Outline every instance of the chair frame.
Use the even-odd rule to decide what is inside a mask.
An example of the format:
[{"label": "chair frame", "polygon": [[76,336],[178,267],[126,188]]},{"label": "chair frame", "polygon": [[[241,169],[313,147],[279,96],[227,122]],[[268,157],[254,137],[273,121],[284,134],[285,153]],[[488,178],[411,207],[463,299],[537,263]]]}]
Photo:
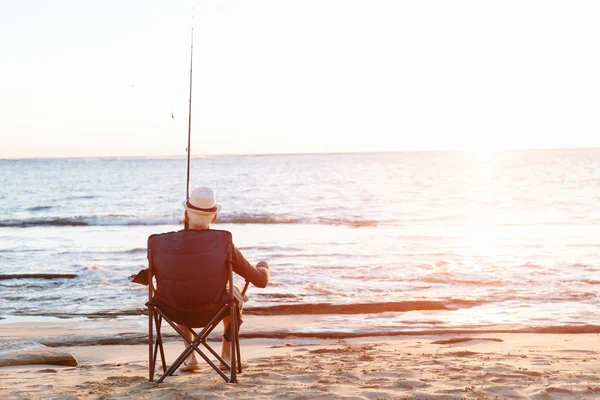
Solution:
[{"label": "chair frame", "polygon": [[[227,257],[228,291],[230,300],[225,303],[208,323],[197,334],[193,329],[189,328],[194,338],[190,340],[159,305],[153,301],[156,290],[153,283],[154,272],[153,257],[150,247],[148,250],[148,258],[149,262],[148,275],[148,327],[149,369],[149,381],[153,382],[156,369],[156,364],[159,350],[163,373],[156,381],[157,384],[161,383],[165,378],[174,374],[188,356],[194,351],[199,354],[227,383],[237,383],[237,373],[242,373],[242,367],[238,327],[239,311],[239,305],[233,295],[233,274],[232,245],[229,244]],[[229,308],[232,351],[231,352],[231,364],[227,363],[207,342],[208,335],[213,331],[227,314]],[[189,345],[167,369],[162,337],[161,328],[163,318]],[[226,366],[230,374],[225,374],[201,349],[200,344],[221,363]],[[246,292],[249,282],[246,282],[242,295]],[[153,334],[156,327],[156,335]]]}]

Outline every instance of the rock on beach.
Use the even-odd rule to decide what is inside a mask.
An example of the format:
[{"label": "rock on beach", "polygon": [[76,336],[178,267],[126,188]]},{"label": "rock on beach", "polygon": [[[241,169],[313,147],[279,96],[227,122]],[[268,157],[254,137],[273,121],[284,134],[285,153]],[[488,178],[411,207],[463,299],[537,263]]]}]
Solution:
[{"label": "rock on beach", "polygon": [[0,367],[36,364],[60,365],[67,366],[77,366],[78,362],[72,354],[54,349],[43,345],[39,343],[30,341],[28,342],[14,342],[0,343]]}]

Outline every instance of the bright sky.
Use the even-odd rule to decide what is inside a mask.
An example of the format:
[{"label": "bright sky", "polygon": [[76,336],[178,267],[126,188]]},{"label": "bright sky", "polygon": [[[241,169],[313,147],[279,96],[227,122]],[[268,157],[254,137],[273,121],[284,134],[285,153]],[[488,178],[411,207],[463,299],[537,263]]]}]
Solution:
[{"label": "bright sky", "polygon": [[580,147],[600,147],[600,1],[419,1],[283,0],[127,1],[39,1],[3,0],[0,4],[0,158],[41,157],[186,155],[191,21],[193,13],[195,30],[192,113],[192,154],[262,153]]}]

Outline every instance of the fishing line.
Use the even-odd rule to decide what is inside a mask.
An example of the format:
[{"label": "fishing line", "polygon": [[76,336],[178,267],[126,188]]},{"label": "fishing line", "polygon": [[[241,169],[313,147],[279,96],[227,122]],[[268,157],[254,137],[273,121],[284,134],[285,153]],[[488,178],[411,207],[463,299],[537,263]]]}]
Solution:
[{"label": "fishing line", "polygon": [[[194,32],[193,11],[192,13],[191,43],[190,60],[190,80],[189,103],[188,128],[188,142],[186,150],[187,152],[187,167],[186,190],[186,203],[189,199],[189,189],[190,175],[191,153],[191,130],[192,108],[192,85],[193,63],[193,52],[194,36]],[[189,225],[188,221],[186,219],[184,228],[188,230]]]}]

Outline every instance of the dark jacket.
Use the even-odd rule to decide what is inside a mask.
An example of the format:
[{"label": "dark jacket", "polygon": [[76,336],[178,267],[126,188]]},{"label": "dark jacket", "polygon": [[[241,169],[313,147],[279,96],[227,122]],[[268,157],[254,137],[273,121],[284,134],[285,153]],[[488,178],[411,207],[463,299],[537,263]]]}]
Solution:
[{"label": "dark jacket", "polygon": [[270,276],[269,264],[264,261],[259,262],[256,266],[252,266],[235,245],[233,245],[232,260],[233,258],[233,271],[252,283],[255,287],[263,288],[267,286]]}]

